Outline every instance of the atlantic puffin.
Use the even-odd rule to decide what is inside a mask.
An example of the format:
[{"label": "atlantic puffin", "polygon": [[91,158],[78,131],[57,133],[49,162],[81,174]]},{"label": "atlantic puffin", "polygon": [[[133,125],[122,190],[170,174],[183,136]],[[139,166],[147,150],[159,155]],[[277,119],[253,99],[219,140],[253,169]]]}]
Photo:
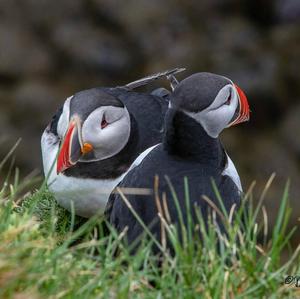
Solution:
[{"label": "atlantic puffin", "polygon": [[[118,232],[126,232],[125,238],[129,245],[136,244],[141,236],[145,232],[134,212],[136,213],[160,243],[163,241],[161,217],[167,214],[169,221],[174,224],[180,224],[180,217],[171,190],[175,191],[184,223],[186,226],[188,221],[184,181],[186,177],[189,188],[189,194],[188,198],[193,222],[197,224],[195,205],[199,206],[205,222],[208,216],[209,204],[201,196],[206,195],[219,208],[219,204],[212,186],[213,179],[221,195],[225,208],[229,212],[233,205],[240,206],[242,190],[240,179],[233,163],[227,154],[219,138],[220,134],[224,129],[249,120],[249,107],[247,99],[243,91],[229,79],[223,76],[205,72],[201,72],[189,76],[178,84],[170,98],[170,105],[166,114],[165,125],[165,133],[162,143],[154,147],[137,167],[128,172],[118,186],[117,191],[126,188],[138,188],[150,190],[148,195],[133,194],[124,196],[121,191],[111,194],[105,212],[107,220]],[[222,222],[217,219],[222,231]],[[162,207],[167,207],[166,212]],[[155,246],[155,251],[159,248]]]},{"label": "atlantic puffin", "polygon": [[110,193],[121,180],[129,169],[135,166],[134,161],[138,157],[136,163],[147,153],[147,149],[157,144],[162,140],[164,116],[168,106],[169,91],[163,88],[159,88],[150,93],[135,92],[134,89],[164,76],[170,76],[174,81],[174,75],[184,70],[184,68],[172,70],[155,74],[132,82],[124,86],[112,88],[107,87],[97,88],[81,91],[68,98],[52,119],[42,135],[41,143],[44,173],[47,181],[48,188],[53,192],[58,203],[66,209],[71,210],[73,205],[76,214],[83,217],[90,217],[94,215],[103,213]]}]

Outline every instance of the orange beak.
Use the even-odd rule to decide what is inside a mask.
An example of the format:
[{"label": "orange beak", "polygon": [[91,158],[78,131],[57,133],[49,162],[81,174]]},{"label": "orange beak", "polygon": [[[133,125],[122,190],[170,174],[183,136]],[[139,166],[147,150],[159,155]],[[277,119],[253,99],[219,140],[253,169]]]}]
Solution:
[{"label": "orange beak", "polygon": [[245,94],[241,88],[238,85],[234,84],[235,87],[237,91],[239,99],[239,110],[237,118],[232,122],[228,125],[231,126],[236,125],[240,123],[248,121],[250,117],[250,110],[247,98]]},{"label": "orange beak", "polygon": [[87,143],[82,144],[81,133],[81,127],[79,119],[73,119],[70,123],[59,153],[57,161],[57,174],[64,172],[67,169],[73,166],[78,162],[82,155],[86,154],[92,151],[93,147],[91,144]]}]

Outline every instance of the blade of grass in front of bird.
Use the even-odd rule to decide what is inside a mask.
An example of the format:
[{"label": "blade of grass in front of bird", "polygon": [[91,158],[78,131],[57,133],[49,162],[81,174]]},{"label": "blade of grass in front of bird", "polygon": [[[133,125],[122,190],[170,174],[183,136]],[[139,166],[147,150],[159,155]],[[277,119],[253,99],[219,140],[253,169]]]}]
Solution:
[{"label": "blade of grass in front of bird", "polygon": [[167,183],[171,193],[173,201],[174,201],[178,216],[179,222],[179,224],[178,224],[181,229],[182,239],[184,246],[186,246],[187,242],[186,227],[183,218],[183,216],[177,195],[173,185],[168,176],[165,176],[165,179]]},{"label": "blade of grass in front of bird", "polygon": [[190,194],[189,189],[188,178],[186,177],[184,177],[184,187],[185,199],[187,214],[187,222],[188,238],[188,242],[190,245],[192,241],[193,243],[193,238],[192,233],[194,222],[193,224],[192,216],[191,212],[192,214],[190,203]]},{"label": "blade of grass in front of bird", "polygon": [[222,198],[215,181],[213,178],[211,181],[213,189],[213,190],[220,205],[221,209],[221,211],[227,220],[228,220],[228,213],[224,205],[223,199]]},{"label": "blade of grass in front of bird", "polygon": [[121,190],[117,187],[117,191],[118,191],[122,199],[126,205],[132,213],[147,234],[151,239],[164,255],[168,258],[168,254],[167,256],[166,253],[159,242],[155,237],[150,231],[148,228],[137,213],[136,212],[131,205]]}]

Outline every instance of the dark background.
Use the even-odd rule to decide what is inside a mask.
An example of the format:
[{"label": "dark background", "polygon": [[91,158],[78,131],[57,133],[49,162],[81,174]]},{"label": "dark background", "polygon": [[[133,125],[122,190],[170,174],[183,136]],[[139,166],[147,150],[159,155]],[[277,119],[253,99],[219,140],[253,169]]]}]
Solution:
[{"label": "dark background", "polygon": [[293,210],[292,225],[298,222],[300,203],[300,14],[300,0],[288,0],[241,1],[233,0],[172,1],[144,0],[140,1],[74,0],[57,1],[49,0],[0,0],[0,161],[20,136],[23,140],[17,151],[17,163],[23,176],[35,169],[41,169],[40,137],[51,116],[67,97],[80,90],[98,86],[113,86],[122,84],[151,73],[175,67],[186,67],[187,71],[179,76],[179,80],[197,71],[208,71],[225,75],[241,86],[248,96],[252,111],[250,122],[226,131],[222,138],[229,153],[240,173],[245,190],[256,179],[255,194],[259,194],[272,172],[277,172],[275,182],[270,189],[266,200],[271,226],[274,222],[286,180],[291,179],[290,199]]}]

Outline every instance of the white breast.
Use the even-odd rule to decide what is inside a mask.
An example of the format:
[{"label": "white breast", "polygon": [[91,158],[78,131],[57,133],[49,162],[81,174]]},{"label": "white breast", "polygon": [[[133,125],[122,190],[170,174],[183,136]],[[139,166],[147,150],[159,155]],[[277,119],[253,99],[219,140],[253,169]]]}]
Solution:
[{"label": "white breast", "polygon": [[157,144],[147,149],[143,152],[136,158],[127,172],[127,173],[134,168],[138,166],[151,151],[159,145],[160,144]]},{"label": "white breast", "polygon": [[101,180],[69,177],[59,174],[52,183],[48,184],[50,190],[54,193],[57,200],[60,205],[70,211],[73,203],[74,207],[75,213],[83,217],[90,217],[96,214],[103,215],[109,196],[112,191],[116,186],[122,179],[123,175],[113,180]]},{"label": "white breast", "polygon": [[104,212],[109,196],[113,190],[123,178],[127,172],[140,164],[144,158],[155,146],[148,149],[138,156],[128,171],[117,178],[110,180],[103,180],[80,178],[68,177],[62,174],[57,175],[56,170],[56,159],[59,148],[58,138],[54,135],[52,133],[44,132],[41,142],[43,159],[44,173],[47,180],[47,184],[50,191],[53,192],[57,201],[61,206],[70,211],[73,203],[75,213],[83,217],[90,217],[96,214],[100,215]]},{"label": "white breast", "polygon": [[227,160],[227,164],[223,172],[222,171],[222,175],[226,175],[230,177],[237,187],[240,192],[242,193],[243,191],[241,183],[240,178],[234,164],[226,152]]},{"label": "white breast", "polygon": [[125,174],[113,180],[102,180],[81,178],[69,177],[62,174],[57,175],[56,170],[56,158],[59,147],[56,136],[50,133],[44,132],[41,143],[42,145],[42,151],[44,171],[45,176],[47,179],[47,184],[50,191],[53,192],[58,203],[63,207],[70,211],[73,203],[75,213],[83,217],[90,217],[96,213],[103,214],[107,202],[110,194],[117,184],[121,181]]}]

